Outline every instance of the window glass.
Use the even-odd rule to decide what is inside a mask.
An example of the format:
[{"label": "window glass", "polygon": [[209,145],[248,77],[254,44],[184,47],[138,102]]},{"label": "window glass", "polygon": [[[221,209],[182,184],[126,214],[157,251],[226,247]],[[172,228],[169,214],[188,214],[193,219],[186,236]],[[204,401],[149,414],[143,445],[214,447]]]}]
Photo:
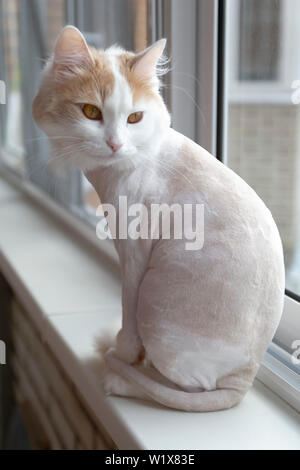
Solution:
[{"label": "window glass", "polygon": [[48,139],[36,126],[32,117],[31,106],[38,89],[42,67],[51,53],[58,34],[65,24],[73,24],[80,28],[89,43],[99,48],[103,48],[116,43],[130,50],[141,50],[147,46],[147,38],[151,17],[147,0],[91,0],[87,1],[79,0],[68,1],[62,0],[34,0],[30,1],[10,0],[0,0],[0,80],[6,84],[6,104],[0,107],[1,117],[0,121],[1,143],[1,160],[13,170],[20,172],[38,186],[58,201],[94,223],[95,221],[92,216],[99,201],[97,195],[82,174],[69,168],[62,169],[52,163],[53,156]]},{"label": "window glass", "polygon": [[[300,133],[300,94],[298,89],[300,85],[300,50],[296,46],[300,39],[300,1],[287,0],[283,2],[276,0],[232,0],[229,12],[229,36],[227,56],[229,71],[228,97],[226,106],[228,135],[225,139],[227,143],[226,153],[228,165],[252,186],[270,209],[278,226],[283,244],[286,269],[286,287],[300,296]],[[271,81],[278,78],[276,86]]]},{"label": "window glass", "polygon": [[[84,2],[78,2],[78,26],[82,31],[89,43],[101,48],[109,47],[114,44],[118,44],[127,50],[139,51],[147,47],[148,43],[149,26],[151,18],[151,14],[147,7],[147,0],[110,0],[109,2],[105,0],[90,0],[88,9],[83,7]],[[95,191],[83,175],[81,175],[81,187],[84,209],[91,218],[95,215],[95,209],[99,204],[99,199]]]},{"label": "window glass", "polygon": [[266,80],[278,80],[281,25],[281,0],[249,0],[241,0],[239,8],[239,34],[241,41],[239,48],[239,80],[257,80],[261,81]]}]

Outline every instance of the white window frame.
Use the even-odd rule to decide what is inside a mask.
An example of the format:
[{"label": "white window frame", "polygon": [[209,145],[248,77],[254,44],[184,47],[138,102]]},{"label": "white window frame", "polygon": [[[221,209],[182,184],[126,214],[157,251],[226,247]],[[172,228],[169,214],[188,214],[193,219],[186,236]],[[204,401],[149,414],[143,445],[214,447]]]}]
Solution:
[{"label": "white window frame", "polygon": [[[170,11],[167,26],[170,30],[159,30],[155,39],[162,36],[168,36],[172,62],[168,80],[171,85],[168,95],[169,102],[172,112],[172,125],[175,129],[199,143],[207,150],[216,156],[217,152],[217,112],[218,100],[217,79],[218,57],[217,51],[218,43],[218,0],[191,0],[187,3],[180,0],[165,0],[164,7],[169,1]],[[201,85],[205,82],[205,87]]]},{"label": "white window frame", "polygon": [[272,390],[298,411],[300,412],[300,408],[299,375],[288,366],[287,367],[286,362],[290,361],[290,355],[279,347],[272,343],[269,348],[263,359],[256,378],[259,380]]}]

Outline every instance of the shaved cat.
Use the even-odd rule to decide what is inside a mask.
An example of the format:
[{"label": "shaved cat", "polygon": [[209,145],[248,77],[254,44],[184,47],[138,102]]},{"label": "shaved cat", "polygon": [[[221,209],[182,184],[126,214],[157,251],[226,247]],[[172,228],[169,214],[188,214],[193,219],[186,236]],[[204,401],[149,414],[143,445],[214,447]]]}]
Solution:
[{"label": "shaved cat", "polygon": [[38,125],[51,138],[54,149],[65,154],[70,163],[83,170],[99,195],[101,202],[113,204],[118,212],[118,196],[127,196],[128,204],[143,203],[148,209],[152,203],[204,204],[204,242],[202,250],[185,250],[185,239],[116,239],[114,243],[120,259],[122,279],[122,327],[117,336],[115,346],[107,351],[105,359],[109,368],[104,381],[105,392],[117,395],[148,398],[172,408],[190,411],[213,411],[229,408],[239,403],[253,382],[261,360],[276,330],[282,314],[284,294],[284,266],[281,240],[272,215],[260,198],[240,177],[198,145],[170,127],[170,116],[159,91],[162,57],[166,40],[161,40],[137,54],[115,47],[100,51],[88,46],[83,36],[76,28],[68,26],[59,34],[54,53],[44,69],[39,92],[33,103],[33,114]]}]

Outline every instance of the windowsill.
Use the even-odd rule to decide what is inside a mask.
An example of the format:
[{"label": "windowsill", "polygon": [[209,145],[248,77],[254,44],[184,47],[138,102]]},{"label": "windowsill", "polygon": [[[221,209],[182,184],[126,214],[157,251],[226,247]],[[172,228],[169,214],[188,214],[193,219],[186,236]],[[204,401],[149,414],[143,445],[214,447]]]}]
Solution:
[{"label": "windowsill", "polygon": [[61,224],[44,212],[27,196],[0,179],[0,269],[20,300],[42,332],[44,338],[97,417],[120,449],[300,449],[299,438],[299,415],[294,409],[257,380],[241,404],[230,410],[214,413],[187,413],[164,408],[156,404],[140,400],[104,396],[97,375],[97,355],[94,347],[95,341],[102,329],[113,324],[116,328],[121,322],[120,282],[115,268],[105,255],[101,264],[91,248],[62,228]]}]

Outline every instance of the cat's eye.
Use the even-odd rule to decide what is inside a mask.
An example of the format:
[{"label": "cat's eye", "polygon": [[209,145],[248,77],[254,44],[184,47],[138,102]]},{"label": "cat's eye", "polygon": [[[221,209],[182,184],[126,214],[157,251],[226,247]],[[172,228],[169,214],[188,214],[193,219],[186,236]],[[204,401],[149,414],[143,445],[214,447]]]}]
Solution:
[{"label": "cat's eye", "polygon": [[88,119],[95,120],[102,120],[103,118],[101,110],[97,107],[93,105],[89,104],[85,104],[82,106],[82,110],[84,114]]},{"label": "cat's eye", "polygon": [[128,118],[127,122],[131,124],[134,124],[140,122],[143,117],[143,112],[136,112],[129,115]]}]

